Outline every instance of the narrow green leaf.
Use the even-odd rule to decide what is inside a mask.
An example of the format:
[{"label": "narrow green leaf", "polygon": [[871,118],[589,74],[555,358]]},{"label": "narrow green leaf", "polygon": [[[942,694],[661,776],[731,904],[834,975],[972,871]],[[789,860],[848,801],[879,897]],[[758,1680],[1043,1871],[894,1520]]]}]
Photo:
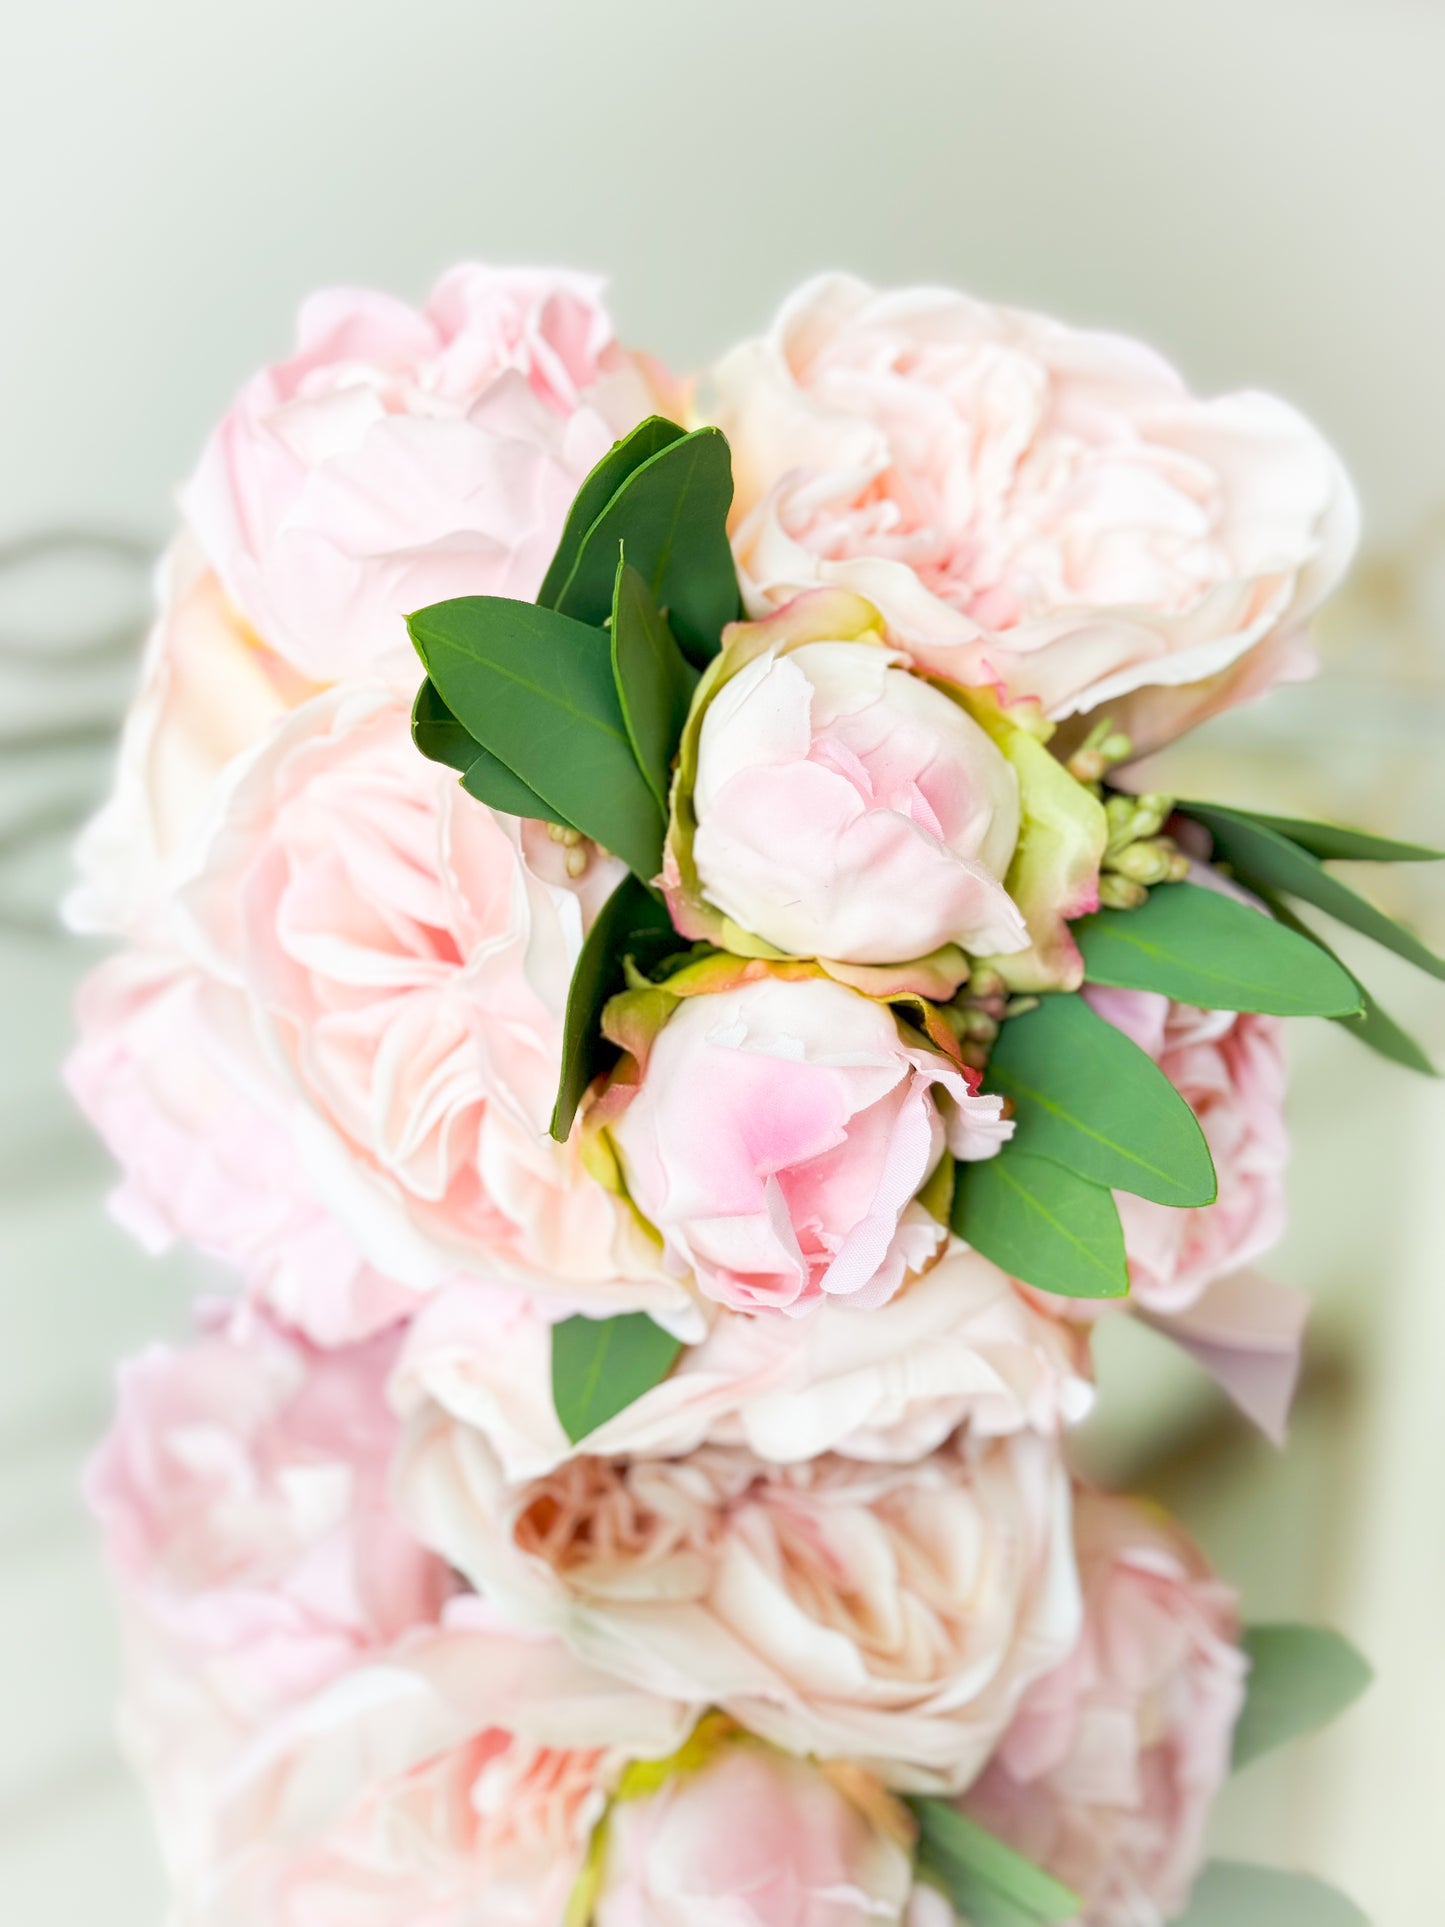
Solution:
[{"label": "narrow green leaf", "polygon": [[[1277,833],[1321,860],[1412,862],[1445,860],[1445,853],[1422,845],[1381,837],[1353,828],[1238,809],[1231,806],[1230,813],[1234,816]],[[1207,806],[1183,805],[1190,813]]]},{"label": "narrow green leaf", "polygon": [[1184,1209],[1214,1203],[1218,1188],[1211,1155],[1198,1120],[1185,1099],[1144,1050],[1100,1016],[1076,993],[1045,996],[1036,1010],[1005,1022],[990,1058],[985,1084],[1012,1099],[1016,1126],[1014,1142],[1018,1152],[1053,1160],[1093,1183]]},{"label": "narrow green leaf", "polygon": [[1370,1927],[1367,1917],[1348,1897],[1310,1876],[1236,1862],[1214,1861],[1207,1864],[1196,1884],[1191,1904],[1177,1920],[1174,1927]]},{"label": "narrow green leaf", "polygon": [[1049,1292],[1084,1298],[1118,1298],[1128,1292],[1128,1272],[1118,1211],[1110,1189],[1092,1183],[1048,1159],[1030,1156],[1009,1146],[991,1159],[960,1164],[952,1214],[954,1231],[1010,1275]]},{"label": "narrow green leaf", "polygon": [[1213,837],[1217,856],[1227,861],[1245,886],[1280,892],[1308,902],[1437,978],[1445,978],[1445,959],[1440,958],[1411,933],[1323,868],[1319,859],[1272,828],[1220,805],[1181,801],[1178,809],[1205,825]]},{"label": "narrow green leaf", "polygon": [[[1423,1047],[1385,1012],[1362,982],[1349,972],[1360,996],[1361,1008],[1359,1012],[1333,1019],[1365,1045],[1388,1060],[1426,1076],[1438,1077],[1439,1073]],[[1315,943],[1339,963],[1338,954],[1301,920],[1280,897],[1265,891],[1263,897],[1278,920]]]},{"label": "narrow green leaf", "polygon": [[476,758],[480,747],[445,705],[430,678],[426,676],[419,687],[412,709],[411,731],[414,744],[425,758],[464,772]]},{"label": "narrow green leaf", "polygon": [[1076,1918],[1081,1906],[1079,1896],[946,1802],[926,1797],[908,1802],[920,1825],[919,1864],[939,1884],[971,1927],[1047,1927]]},{"label": "narrow green leaf", "polygon": [[447,708],[480,744],[519,778],[563,819],[617,854],[645,881],[660,869],[664,819],[634,757],[618,701],[606,638],[598,631],[538,605],[494,597],[472,597],[436,604],[407,618],[412,639]]},{"label": "narrow green leaf", "polygon": [[587,532],[628,477],[661,449],[684,436],[685,429],[664,417],[652,416],[614,444],[586,477],[568,512],[563,532],[536,601],[552,608],[574,566]]},{"label": "narrow green leaf", "polygon": [[1099,910],[1070,926],[1084,957],[1086,981],[1119,987],[1155,991],[1196,1007],[1297,1015],[1345,1016],[1359,1012],[1362,1000],[1350,974],[1315,943],[1243,903],[1204,887],[1182,883],[1158,885],[1136,910]]},{"label": "narrow green leaf", "polygon": [[1236,1769],[1281,1745],[1323,1727],[1345,1710],[1370,1685],[1373,1670],[1347,1639],[1329,1629],[1293,1624],[1249,1626],[1242,1641],[1250,1662],[1246,1702],[1235,1729],[1232,1760]]},{"label": "narrow green leaf", "polygon": [[569,827],[565,818],[526,784],[499,758],[477,744],[473,744],[473,758],[462,777],[462,787],[476,799],[503,813],[543,820]]},{"label": "narrow green leaf", "polygon": [[684,652],[697,665],[717,653],[722,626],[739,616],[740,598],[726,523],[733,490],[729,445],[719,430],[704,427],[670,443],[629,474],[586,533],[555,605],[560,612],[587,623],[601,624],[610,612],[620,545],[625,542],[629,561],[640,571]]},{"label": "narrow green leaf", "polygon": [[664,905],[634,877],[626,877],[604,904],[584,942],[570,984],[564,1020],[562,1062],[558,1093],[550,1125],[551,1135],[561,1143],[568,1138],[578,1105],[588,1085],[614,1054],[600,1034],[600,1014],[609,997],[625,987],[624,962],[630,955],[644,970],[677,947],[679,940]]},{"label": "narrow green leaf", "polygon": [[552,1386],[555,1409],[569,1439],[574,1445],[632,1403],[669,1373],[682,1348],[681,1342],[641,1312],[600,1320],[574,1316],[552,1327]]},{"label": "narrow green leaf", "polygon": [[636,760],[663,813],[667,812],[672,762],[687,718],[696,675],[682,655],[642,576],[624,557],[617,565],[612,606],[611,641],[613,670],[620,705]]}]

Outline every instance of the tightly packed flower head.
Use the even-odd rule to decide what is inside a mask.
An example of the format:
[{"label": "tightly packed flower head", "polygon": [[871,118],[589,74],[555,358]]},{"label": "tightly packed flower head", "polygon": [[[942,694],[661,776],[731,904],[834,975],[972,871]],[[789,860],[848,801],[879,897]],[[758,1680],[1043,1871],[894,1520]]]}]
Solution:
[{"label": "tightly packed flower head", "polygon": [[1105,709],[1144,746],[1165,740],[1221,708],[1313,667],[1304,625],[1346,567],[1356,538],[1358,515],[1344,470],[1325,442],[1293,408],[1258,392],[1197,401],[1168,364],[1141,344],[932,289],[879,292],[838,274],[808,284],[788,300],[768,335],[732,350],[701,385],[701,409],[724,429],[734,450],[736,550],[749,612],[758,616],[807,587],[823,583],[863,594],[885,614],[888,638],[940,676],[1036,697],[1054,718]]},{"label": "tightly packed flower head", "polygon": [[613,1019],[616,1037],[644,1054],[637,1083],[615,1083],[600,1114],[630,1200],[662,1237],[665,1257],[678,1273],[692,1273],[704,1294],[736,1309],[801,1314],[833,1296],[861,1308],[887,1303],[909,1274],[923,1269],[943,1247],[944,1228],[917,1199],[946,1152],[963,1160],[992,1156],[1012,1131],[997,1097],[979,1095],[975,1076],[918,1034],[911,1042],[888,1006],[820,976],[751,975],[723,958],[694,983],[679,975],[660,993],[644,993],[636,1024],[630,1008]]},{"label": "tightly packed flower head", "polygon": [[662,1696],[722,1707],[748,1728],[794,1751],[865,1762],[898,1787],[962,1789],[979,1773],[1026,1685],[1064,1656],[1077,1637],[1079,1605],[1069,1523],[1069,1489],[1054,1445],[1026,1433],[991,1442],[958,1439],[917,1464],[874,1466],[829,1455],[781,1468],[738,1448],[704,1447],[682,1460],[574,1458],[540,1481],[510,1485],[482,1435],[439,1414],[423,1413],[414,1424],[399,1487],[406,1516],[510,1620],[556,1632],[581,1655]]}]

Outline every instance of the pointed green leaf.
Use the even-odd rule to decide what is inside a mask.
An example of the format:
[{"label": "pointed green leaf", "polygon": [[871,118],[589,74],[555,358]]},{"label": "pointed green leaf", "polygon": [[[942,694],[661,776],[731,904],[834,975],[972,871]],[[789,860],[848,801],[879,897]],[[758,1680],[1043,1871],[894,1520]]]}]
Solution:
[{"label": "pointed green leaf", "polygon": [[722,628],[740,613],[740,599],[726,521],[733,490],[729,444],[718,429],[699,429],[662,448],[628,476],[588,530],[555,604],[559,611],[587,623],[602,623],[610,613],[620,544],[625,542],[629,561],[639,570],[684,652],[697,665],[716,654]]},{"label": "pointed green leaf", "polygon": [[1370,1927],[1367,1917],[1349,1898],[1310,1876],[1236,1862],[1214,1861],[1208,1863],[1197,1881],[1190,1906],[1177,1919],[1174,1927]]},{"label": "pointed green leaf", "polygon": [[1154,991],[1198,1007],[1292,1015],[1346,1016],[1358,1013],[1362,1002],[1351,975],[1316,944],[1245,904],[1201,886],[1179,883],[1156,886],[1138,909],[1097,911],[1071,926],[1085,960],[1085,981],[1118,987]]},{"label": "pointed green leaf", "polygon": [[951,1221],[958,1235],[1010,1275],[1046,1291],[1083,1298],[1111,1298],[1126,1295],[1129,1282],[1122,1231],[1112,1192],[1049,1160],[1021,1153],[1009,1145],[990,1160],[960,1163]]},{"label": "pointed green leaf", "polygon": [[551,1135],[561,1143],[568,1138],[580,1099],[592,1080],[616,1055],[600,1034],[601,1013],[609,998],[625,987],[624,961],[630,956],[644,971],[677,947],[679,940],[664,905],[634,877],[626,877],[604,904],[584,942],[571,980],[564,1019],[562,1063],[558,1093],[550,1125]]},{"label": "pointed green leaf", "polygon": [[1328,1724],[1348,1707],[1371,1683],[1373,1670],[1346,1638],[1328,1629],[1290,1623],[1247,1627],[1242,1645],[1250,1660],[1246,1702],[1235,1729],[1232,1760],[1236,1769],[1279,1746]]},{"label": "pointed green leaf", "polygon": [[570,828],[565,818],[526,784],[504,763],[489,751],[473,744],[473,758],[462,777],[462,787],[473,797],[500,812],[552,822]]},{"label": "pointed green leaf", "polygon": [[919,1865],[949,1897],[957,1911],[974,1927],[1047,1927],[1076,1918],[1082,1902],[1075,1893],[945,1801],[921,1797],[908,1802],[919,1824]]},{"label": "pointed green leaf", "polygon": [[538,605],[494,597],[470,597],[436,604],[407,618],[412,639],[446,707],[471,735],[566,821],[617,854],[644,880],[660,869],[664,819],[633,754],[616,693],[606,636]]},{"label": "pointed green leaf", "polygon": [[1204,824],[1213,837],[1217,857],[1228,862],[1244,885],[1301,898],[1437,978],[1445,978],[1445,959],[1440,958],[1411,933],[1323,868],[1320,860],[1273,829],[1238,812],[1213,804],[1180,802],[1180,811]]},{"label": "pointed green leaf", "polygon": [[430,678],[426,676],[419,687],[412,709],[411,731],[414,744],[425,758],[464,772],[476,758],[480,747],[445,705]]},{"label": "pointed green leaf", "polygon": [[1037,1009],[1005,1022],[990,1058],[984,1085],[1012,1099],[1017,1152],[1052,1160],[1097,1185],[1134,1193],[1159,1203],[1187,1209],[1213,1203],[1218,1187],[1207,1142],[1192,1108],[1147,1053],[1074,994],[1045,995]]},{"label": "pointed green leaf", "polygon": [[614,444],[587,476],[570,508],[559,544],[544,579],[536,601],[553,608],[574,566],[587,532],[628,477],[661,449],[684,436],[685,429],[664,417],[652,416]]},{"label": "pointed green leaf", "polygon": [[569,1440],[575,1445],[666,1377],[682,1348],[682,1343],[641,1312],[600,1320],[574,1316],[555,1325],[552,1332],[552,1385],[555,1408]]},{"label": "pointed green leaf", "polygon": [[[1386,1013],[1362,982],[1350,972],[1361,1000],[1361,1011],[1333,1019],[1369,1048],[1390,1061],[1430,1077],[1438,1077],[1439,1073],[1424,1048]],[[1277,919],[1315,943],[1339,963],[1338,954],[1301,920],[1282,899],[1266,891],[1264,899]]]},{"label": "pointed green leaf", "polygon": [[[1322,860],[1413,862],[1445,860],[1445,853],[1428,847],[1378,836],[1353,828],[1231,808],[1232,815],[1275,832]],[[1183,805],[1192,813],[1197,806]]]},{"label": "pointed green leaf", "polygon": [[672,763],[687,717],[696,675],[683,657],[642,576],[624,557],[617,566],[612,607],[611,640],[613,670],[620,704],[636,760],[664,813],[667,809]]}]

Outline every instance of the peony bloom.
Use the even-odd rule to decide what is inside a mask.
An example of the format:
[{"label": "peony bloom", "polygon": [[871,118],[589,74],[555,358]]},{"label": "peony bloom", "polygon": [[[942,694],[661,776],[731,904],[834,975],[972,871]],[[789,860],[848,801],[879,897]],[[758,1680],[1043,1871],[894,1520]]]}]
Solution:
[{"label": "peony bloom", "polygon": [[927,288],[880,294],[849,276],[831,276],[806,285],[787,302],[769,335],[731,350],[701,390],[705,411],[730,437],[737,480],[735,546],[749,614],[762,615],[807,587],[826,584],[868,597],[885,615],[888,640],[930,671],[963,685],[998,684],[1012,696],[1034,696],[1055,719],[1103,709],[1147,748],[1278,681],[1310,673],[1306,620],[1343,573],[1356,539],[1357,507],[1337,457],[1295,410],[1258,392],[1197,401],[1168,364],[1139,344]]},{"label": "peony bloom", "polygon": [[414,1419],[398,1486],[402,1508],[418,1530],[512,1623],[558,1633],[578,1655],[648,1691],[726,1713],[787,1750],[860,1762],[897,1787],[961,1789],[981,1770],[1025,1686],[1064,1657],[1078,1634],[1078,1604],[1066,1480],[1053,1444],[1024,1433],[994,1442],[958,1438],[918,1464],[873,1466],[830,1455],[779,1468],[740,1448],[704,1447],[682,1460],[575,1458],[530,1484],[510,1484],[482,1435],[435,1412]]},{"label": "peony bloom", "polygon": [[692,1272],[703,1294],[738,1310],[804,1312],[832,1296],[869,1309],[885,1302],[937,1256],[947,1234],[917,1197],[947,1151],[962,1159],[991,1156],[1011,1132],[998,1099],[976,1095],[977,1076],[900,1026],[888,1006],[819,976],[785,977],[722,957],[640,995],[636,1023],[624,997],[608,1008],[614,1036],[644,1054],[639,1083],[616,1082],[595,1114],[616,1157],[628,1198],[661,1236],[666,1263],[680,1276]]},{"label": "peony bloom", "polygon": [[912,1881],[903,1813],[894,1832],[879,1823],[892,1804],[881,1798],[870,1812],[849,1797],[847,1781],[744,1736],[723,1741],[699,1766],[685,1766],[651,1790],[619,1800],[607,1819],[593,1917],[594,1927],[899,1927]]},{"label": "peony bloom", "polygon": [[684,1291],[661,1277],[625,1212],[581,1171],[576,1151],[545,1136],[560,1064],[561,1020],[571,973],[587,921],[613,885],[619,866],[595,856],[576,883],[543,826],[493,814],[412,748],[405,706],[384,689],[356,686],[325,692],[295,711],[227,775],[182,894],[182,932],[202,971],[244,1002],[283,1100],[304,1178],[382,1274],[417,1292],[467,1271],[502,1274],[580,1297],[637,1269],[633,1286],[619,1286],[619,1308],[690,1309]]},{"label": "peony bloom", "polygon": [[314,295],[301,310],[294,355],[252,377],[212,436],[182,501],[189,519],[234,606],[271,647],[313,682],[378,671],[414,680],[414,659],[402,621],[407,611],[468,593],[534,597],[578,486],[615,438],[648,413],[653,401],[639,367],[618,348],[593,279],[572,274],[462,266],[447,273],[419,311],[384,294],[342,289]]},{"label": "peony bloom", "polygon": [[1219,1178],[1216,1203],[1184,1212],[1123,1193],[1117,1197],[1130,1265],[1132,1295],[1143,1310],[1166,1315],[1191,1308],[1211,1284],[1254,1263],[1284,1235],[1286,1213],[1285,1180],[1289,1143],[1284,1114],[1286,1080],[1281,1019],[1255,1014],[1197,1010],[1152,993],[1091,986],[1084,993],[1094,1010],[1146,1051],[1191,1105],[1203,1128]]},{"label": "peony bloom", "polygon": [[985,1776],[970,1790],[965,1806],[973,1817],[1081,1894],[1085,1927],[1159,1927],[1183,1911],[1204,1851],[1204,1833],[1212,1803],[1229,1771],[1233,1728],[1243,1702],[1245,1673],[1234,1595],[1211,1576],[1202,1558],[1176,1526],[1136,1503],[1081,1491],[1075,1509],[1078,1556],[1084,1594],[1084,1627],[1078,1645],[1066,1661],[1031,1687]]},{"label": "peony bloom", "polygon": [[[686,1349],[669,1375],[585,1439],[583,1450],[600,1455],[679,1458],[707,1443],[741,1445],[765,1461],[796,1463],[830,1451],[873,1463],[920,1460],[965,1424],[977,1438],[1030,1429],[1049,1436],[1084,1417],[1092,1403],[1085,1332],[1030,1309],[1024,1293],[979,1254],[955,1243],[940,1262],[867,1319],[856,1318],[846,1303],[826,1302],[799,1323],[718,1310],[703,1341]],[[546,1474],[577,1454],[557,1419],[551,1385],[551,1329],[540,1301],[476,1283],[445,1290],[429,1300],[410,1326],[392,1385],[392,1397],[406,1414],[431,1401],[484,1435],[509,1482],[524,1482]]]}]

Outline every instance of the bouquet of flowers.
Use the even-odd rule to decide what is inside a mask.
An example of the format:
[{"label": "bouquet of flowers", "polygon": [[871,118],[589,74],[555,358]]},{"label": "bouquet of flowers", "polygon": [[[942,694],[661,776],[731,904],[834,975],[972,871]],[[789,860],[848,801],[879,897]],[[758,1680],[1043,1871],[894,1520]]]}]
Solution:
[{"label": "bouquet of flowers", "polygon": [[112,796],[84,838],[71,922],[121,941],[84,987],[70,1083],[123,1169],[114,1210],[147,1245],[194,1244],[240,1282],[197,1306],[194,1337],[129,1361],[89,1488],[117,1578],[129,1654],[124,1739],[152,1791],[181,1927],[1014,1927],[1358,1921],[1352,1904],[1302,1875],[1203,1861],[1209,1807],[1231,1769],[1339,1711],[1368,1677],[1346,1642],[1320,1628],[1240,1625],[1235,1596],[1169,1518],[1071,1475],[1068,1435],[1091,1406],[1090,1334],[1100,1317],[1134,1314],[1186,1347],[1264,1430],[1283,1431],[1304,1306],[1253,1268],[1282,1227],[1284,1017],[1326,1016],[1405,1066],[1430,1067],[1310,925],[1318,909],[1441,976],[1445,965],[1338,877],[1331,860],[1419,861],[1428,849],[1145,788],[1140,759],[1204,719],[1311,669],[1307,622],[1350,559],[1356,509],[1336,456],[1292,408],[1256,392],[1200,401],[1145,347],[931,289],[882,294],[841,275],[802,288],[765,334],[687,383],[619,344],[589,278],[462,267],[420,308],[346,289],[307,302],[293,355],[253,378],[212,436],[188,488]]}]

